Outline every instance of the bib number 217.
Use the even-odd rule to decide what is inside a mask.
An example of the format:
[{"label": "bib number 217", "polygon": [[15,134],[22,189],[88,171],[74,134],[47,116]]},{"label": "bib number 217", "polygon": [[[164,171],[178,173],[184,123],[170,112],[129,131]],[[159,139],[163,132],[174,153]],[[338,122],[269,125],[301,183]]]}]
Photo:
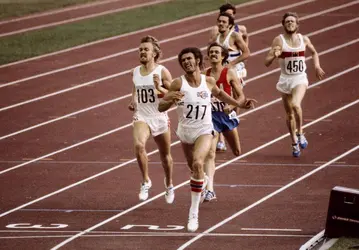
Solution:
[{"label": "bib number 217", "polygon": [[[189,108],[189,111],[186,116],[186,118],[193,119],[193,118],[197,120],[197,119],[203,119],[206,113],[207,106],[205,105],[197,105],[195,106],[191,104],[188,104],[187,107],[188,110]],[[200,114],[200,109],[204,109],[203,112],[202,116],[199,118]]]}]

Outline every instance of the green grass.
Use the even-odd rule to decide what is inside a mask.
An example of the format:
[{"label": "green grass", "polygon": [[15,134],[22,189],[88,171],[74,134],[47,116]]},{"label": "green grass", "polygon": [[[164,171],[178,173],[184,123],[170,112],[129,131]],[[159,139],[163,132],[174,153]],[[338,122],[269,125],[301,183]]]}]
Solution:
[{"label": "green grass", "polygon": [[[177,0],[169,2],[113,14],[94,18],[86,20],[31,32],[4,37],[0,39],[0,64],[4,64],[19,60],[44,54],[93,41],[129,32],[153,26],[190,16],[218,9],[220,5],[226,2],[225,0]],[[232,0],[231,3],[236,4],[249,1],[247,0]]]},{"label": "green grass", "polygon": [[71,5],[86,3],[96,1],[94,0],[0,0],[0,20],[9,18],[10,17],[17,17],[31,14],[60,8],[67,7]]},{"label": "green grass", "polygon": [[359,249],[359,239],[357,238],[341,238],[328,250],[342,250]]}]

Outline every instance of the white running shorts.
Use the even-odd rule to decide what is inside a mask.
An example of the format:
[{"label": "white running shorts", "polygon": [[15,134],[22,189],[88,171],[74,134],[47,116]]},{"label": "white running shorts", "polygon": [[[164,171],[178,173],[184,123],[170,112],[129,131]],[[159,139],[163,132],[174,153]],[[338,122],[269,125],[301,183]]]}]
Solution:
[{"label": "white running shorts", "polygon": [[277,90],[281,92],[281,93],[290,94],[292,93],[292,91],[297,85],[302,84],[306,85],[308,87],[309,82],[306,74],[301,74],[299,75],[288,76],[286,75],[280,75],[279,81],[278,82],[276,86]]},{"label": "white running shorts", "polygon": [[213,125],[212,123],[210,124],[201,125],[197,127],[190,126],[186,126],[179,123],[176,133],[181,142],[188,144],[194,144],[198,137],[202,135],[207,135],[205,134],[213,135],[214,131]]},{"label": "white running shorts", "polygon": [[137,114],[134,115],[133,119],[133,123],[138,122],[140,121],[145,123],[149,126],[152,136],[155,137],[166,132],[169,129],[170,125],[170,121],[166,113],[161,113],[160,115],[152,116],[145,116]]}]

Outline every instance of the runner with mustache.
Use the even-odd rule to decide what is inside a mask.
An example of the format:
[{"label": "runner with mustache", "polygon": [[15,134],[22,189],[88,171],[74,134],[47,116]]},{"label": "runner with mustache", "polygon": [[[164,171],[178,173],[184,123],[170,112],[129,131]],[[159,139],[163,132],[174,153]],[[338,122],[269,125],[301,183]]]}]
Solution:
[{"label": "runner with mustache", "polygon": [[[212,120],[215,131],[210,150],[205,161],[205,171],[209,179],[206,188],[205,192],[202,193],[203,199],[206,202],[216,199],[216,195],[214,191],[215,158],[216,154],[216,147],[219,133],[223,133],[234,155],[238,157],[241,153],[240,140],[237,128],[239,124],[239,119],[235,110],[236,106],[225,104],[216,98],[212,98]],[[206,75],[211,76],[215,78],[217,87],[224,90],[229,95],[234,97],[239,102],[246,104],[245,108],[249,108],[254,107],[255,100],[251,99],[246,99],[241,86],[240,81],[234,69],[223,67],[228,57],[228,50],[219,44],[215,42],[210,44],[207,50],[207,54],[211,63],[211,67],[206,70]]]}]

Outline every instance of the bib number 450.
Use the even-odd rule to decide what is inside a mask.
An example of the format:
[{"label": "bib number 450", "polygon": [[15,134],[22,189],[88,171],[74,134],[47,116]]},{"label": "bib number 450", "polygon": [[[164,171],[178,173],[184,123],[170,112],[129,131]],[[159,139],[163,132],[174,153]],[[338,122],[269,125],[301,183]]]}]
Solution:
[{"label": "bib number 450", "polygon": [[304,70],[304,64],[303,60],[289,60],[287,63],[286,69],[288,73],[302,73]]}]

